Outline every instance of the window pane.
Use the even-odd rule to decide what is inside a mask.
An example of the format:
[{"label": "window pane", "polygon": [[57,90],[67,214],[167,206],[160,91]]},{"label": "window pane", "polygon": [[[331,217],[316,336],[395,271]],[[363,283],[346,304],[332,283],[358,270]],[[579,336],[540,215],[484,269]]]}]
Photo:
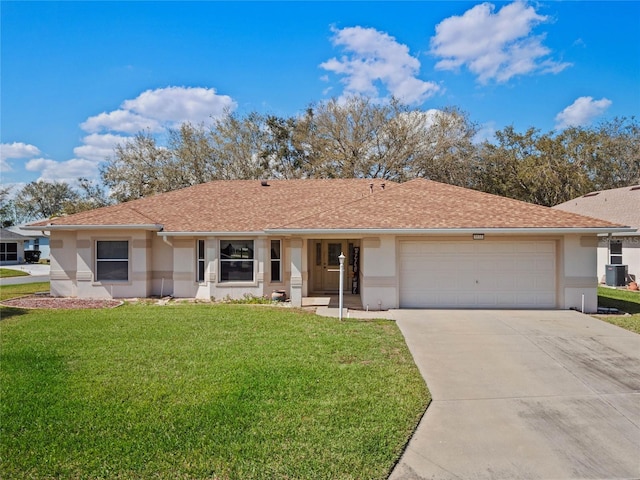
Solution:
[{"label": "window pane", "polygon": [[204,240],[198,240],[198,259],[204,259],[205,257],[205,255]]},{"label": "window pane", "polygon": [[97,259],[128,259],[128,241],[97,241]]},{"label": "window pane", "polygon": [[203,261],[199,261],[198,264],[198,280],[199,282],[203,282],[205,277],[205,262]]},{"label": "window pane", "polygon": [[224,240],[220,242],[221,259],[254,259],[254,249],[252,240]]},{"label": "window pane", "polygon": [[339,266],[339,257],[342,252],[342,243],[328,243],[328,255],[327,264],[330,266]]},{"label": "window pane", "polygon": [[253,281],[253,261],[221,261],[221,276],[220,274],[221,281]]},{"label": "window pane", "polygon": [[98,261],[97,266],[96,279],[99,281],[124,281],[128,280],[128,261]]},{"label": "window pane", "polygon": [[610,264],[615,265],[621,265],[622,263],[622,256],[616,255],[612,255],[610,258]]},{"label": "window pane", "polygon": [[4,253],[6,250],[6,244],[4,243],[0,243],[0,252]]},{"label": "window pane", "polygon": [[16,253],[17,251],[17,243],[9,243],[8,245],[7,243],[6,251],[9,252]]},{"label": "window pane", "polygon": [[613,254],[621,255],[622,253],[622,243],[621,243],[615,242],[617,243],[611,243],[610,246],[610,252],[613,256]]},{"label": "window pane", "polygon": [[271,263],[271,281],[273,282],[277,282],[281,281],[280,274],[280,261],[278,260],[272,260]]},{"label": "window pane", "polygon": [[271,243],[271,259],[281,259],[280,254],[281,256],[280,249],[280,240],[272,240]]}]

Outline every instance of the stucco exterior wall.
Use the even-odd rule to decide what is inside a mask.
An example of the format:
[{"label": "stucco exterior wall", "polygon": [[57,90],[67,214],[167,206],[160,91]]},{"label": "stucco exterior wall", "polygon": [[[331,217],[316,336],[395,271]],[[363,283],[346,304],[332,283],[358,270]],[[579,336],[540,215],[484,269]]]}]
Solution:
[{"label": "stucco exterior wall", "polygon": [[368,237],[363,238],[361,242],[361,296],[363,308],[373,310],[397,308],[399,300],[398,291],[398,268],[396,260],[397,252],[396,236],[390,236]]},{"label": "stucco exterior wall", "polygon": [[[626,235],[624,236],[613,236],[612,240],[620,240],[622,243],[622,264],[628,265],[628,274],[637,280],[640,279],[640,235]],[[597,257],[598,279],[600,283],[604,283],[606,272],[604,267],[610,263],[608,241],[608,237],[599,237]]]},{"label": "stucco exterior wall", "polygon": [[[117,298],[146,297],[151,295],[152,253],[152,233],[144,231],[111,230],[107,231],[90,231],[66,232],[52,232],[50,240],[51,258],[51,295],[56,296],[63,296],[89,298]],[[96,243],[100,240],[127,240],[129,250],[128,281],[98,281],[95,274],[96,264]]]},{"label": "stucco exterior wall", "polygon": [[77,259],[75,248],[76,236],[76,232],[52,232],[49,240],[51,257],[50,258],[50,292],[52,296],[69,297],[77,297],[76,281]]},{"label": "stucco exterior wall", "polygon": [[561,243],[561,264],[560,277],[559,308],[582,310],[584,297],[584,312],[589,313],[597,312],[597,276],[593,276],[597,271],[597,247],[598,241],[597,236],[571,235],[565,235]]}]

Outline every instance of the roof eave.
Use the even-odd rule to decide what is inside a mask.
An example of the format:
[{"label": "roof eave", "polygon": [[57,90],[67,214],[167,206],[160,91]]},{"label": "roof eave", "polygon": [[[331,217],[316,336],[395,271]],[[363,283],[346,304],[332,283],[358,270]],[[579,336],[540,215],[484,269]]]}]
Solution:
[{"label": "roof eave", "polygon": [[429,228],[385,229],[380,228],[362,229],[269,229],[264,231],[268,234],[273,235],[315,235],[326,234],[355,235],[413,235],[417,234],[440,235],[488,234],[502,235],[557,234],[598,234],[621,233],[631,233],[637,230],[629,227],[566,227],[562,228],[554,227],[547,228],[543,227],[529,228],[522,228]]},{"label": "roof eave", "polygon": [[161,231],[164,226],[157,224],[127,224],[119,225],[115,224],[103,225],[90,225],[86,224],[78,225],[60,225],[48,224],[46,225],[28,225],[22,228],[26,230],[47,231],[69,231],[92,230],[140,230]]},{"label": "roof eave", "polygon": [[219,237],[226,236],[224,237],[259,236],[264,236],[268,234],[266,231],[259,230],[261,231],[162,231],[158,232],[158,236],[165,237],[192,237],[196,236],[201,237],[214,236]]}]

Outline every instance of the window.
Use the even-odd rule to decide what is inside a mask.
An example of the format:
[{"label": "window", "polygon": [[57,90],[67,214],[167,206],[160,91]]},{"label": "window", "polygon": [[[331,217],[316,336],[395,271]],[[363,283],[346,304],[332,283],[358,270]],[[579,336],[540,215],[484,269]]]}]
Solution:
[{"label": "window", "polygon": [[0,261],[17,261],[17,243],[13,242],[11,243],[0,243]]},{"label": "window", "polygon": [[205,281],[205,240],[197,240],[197,279],[196,277],[197,282],[202,283]]},{"label": "window", "polygon": [[271,282],[282,282],[282,271],[281,267],[282,263],[281,254],[281,240],[271,240]]},{"label": "window", "polygon": [[220,282],[245,281],[253,281],[254,277],[254,242],[251,240],[220,240]]},{"label": "window", "polygon": [[128,241],[96,241],[96,281],[128,281],[129,259],[129,254]]},{"label": "window", "polygon": [[610,244],[610,265],[622,265],[622,241],[612,241]]}]

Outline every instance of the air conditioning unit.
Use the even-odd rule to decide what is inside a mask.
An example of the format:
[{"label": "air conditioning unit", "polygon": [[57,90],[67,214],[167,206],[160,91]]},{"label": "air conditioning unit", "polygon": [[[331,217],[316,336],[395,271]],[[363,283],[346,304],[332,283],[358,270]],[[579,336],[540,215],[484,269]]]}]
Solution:
[{"label": "air conditioning unit", "polygon": [[607,286],[625,286],[626,284],[627,273],[628,265],[605,265],[606,273],[605,281]]}]

